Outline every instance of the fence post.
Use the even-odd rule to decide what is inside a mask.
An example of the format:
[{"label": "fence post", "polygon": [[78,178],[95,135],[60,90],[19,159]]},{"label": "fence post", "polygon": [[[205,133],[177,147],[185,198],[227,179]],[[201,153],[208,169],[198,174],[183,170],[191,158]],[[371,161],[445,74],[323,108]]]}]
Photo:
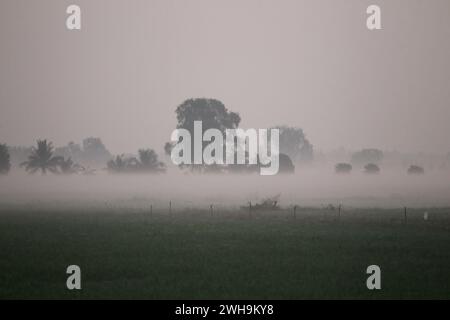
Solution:
[{"label": "fence post", "polygon": [[210,208],[210,212],[212,218],[213,215],[213,206],[211,203]]},{"label": "fence post", "polygon": [[294,219],[296,219],[296,213],[297,205],[294,205],[294,210],[293,208],[294,212]]},{"label": "fence post", "polygon": [[341,204],[339,204],[338,211],[338,220],[340,220],[341,216]]},{"label": "fence post", "polygon": [[251,200],[249,203],[249,215],[251,218],[251,213],[252,207]]},{"label": "fence post", "polygon": [[169,201],[169,213],[171,216],[172,212],[172,203],[173,202]]},{"label": "fence post", "polygon": [[150,206],[150,216],[152,216],[153,215],[152,204]]}]

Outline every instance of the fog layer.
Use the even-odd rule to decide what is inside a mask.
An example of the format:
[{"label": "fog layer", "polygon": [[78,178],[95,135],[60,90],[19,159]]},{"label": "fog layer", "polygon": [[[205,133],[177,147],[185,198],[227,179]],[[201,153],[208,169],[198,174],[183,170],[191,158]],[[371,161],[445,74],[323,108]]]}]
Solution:
[{"label": "fog layer", "polygon": [[90,203],[100,205],[115,205],[147,208],[151,205],[155,208],[167,209],[170,200],[174,210],[190,207],[195,208],[208,208],[210,204],[232,208],[247,206],[249,201],[255,203],[269,197],[279,196],[279,205],[286,207],[293,205],[308,206],[342,205],[356,207],[389,207],[450,206],[450,186],[448,178],[450,171],[434,171],[418,176],[409,176],[404,172],[397,170],[385,170],[377,175],[369,175],[357,170],[348,175],[338,175],[328,168],[315,168],[297,172],[293,175],[262,176],[256,175],[194,175],[173,169],[164,175],[110,175],[103,173],[91,176],[54,176],[28,175],[20,172],[0,177],[0,203],[27,203],[35,206],[44,203],[48,205],[65,206]]}]

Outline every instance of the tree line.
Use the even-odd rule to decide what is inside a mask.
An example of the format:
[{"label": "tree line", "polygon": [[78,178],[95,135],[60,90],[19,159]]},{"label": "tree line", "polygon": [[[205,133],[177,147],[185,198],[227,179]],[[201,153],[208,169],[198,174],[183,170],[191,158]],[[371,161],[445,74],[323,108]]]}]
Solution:
[{"label": "tree line", "polygon": [[[48,172],[62,174],[92,174],[95,170],[91,168],[100,164],[110,173],[165,173],[166,165],[158,159],[157,153],[151,148],[137,150],[137,155],[127,155],[123,154],[114,156],[107,150],[100,138],[89,137],[83,140],[81,146],[72,142],[65,146],[56,148],[47,140],[38,140],[35,147],[28,148],[12,147],[8,148],[5,144],[0,144],[0,173],[6,173],[11,169],[10,153],[20,160],[19,165],[31,173],[40,172],[44,174]],[[176,109],[177,129],[185,129],[192,133],[194,121],[202,121],[202,130],[217,129],[223,133],[228,129],[237,129],[242,119],[238,113],[228,110],[222,102],[216,99],[199,98],[185,100]],[[296,164],[312,163],[314,157],[314,149],[301,128],[281,125],[273,127],[279,129],[280,135],[280,173],[294,173]],[[352,154],[350,163],[344,162],[335,164],[335,172],[341,174],[347,174],[351,172],[354,166],[363,166],[366,173],[376,174],[381,171],[380,164],[383,159],[383,151],[376,149],[364,149]],[[181,169],[199,173],[252,173],[258,171],[258,165],[190,165],[180,164]],[[415,174],[425,173],[423,167],[413,164],[408,169],[408,173]],[[164,146],[165,155],[170,155],[174,143],[167,142]]]},{"label": "tree line", "polygon": [[[10,150],[21,159],[20,166],[30,173],[40,172],[44,174],[48,172],[62,174],[85,173],[93,173],[92,165],[106,164],[106,171],[113,173],[141,173],[145,172],[162,173],[166,171],[166,165],[158,159],[157,153],[152,149],[139,149],[137,156],[118,155],[112,156],[103,144],[100,139],[91,137],[83,140],[82,146],[71,142],[67,146],[56,148],[47,140],[38,140],[36,146],[31,148],[23,148],[13,147],[8,149],[6,145],[2,145],[2,159],[4,163],[2,173],[10,171]],[[176,128],[183,128],[189,130],[192,134],[194,121],[202,121],[204,131],[213,128],[223,132],[227,129],[234,129],[239,126],[241,119],[240,115],[227,109],[221,101],[215,99],[200,98],[196,99],[188,99],[178,106],[175,111],[177,122]],[[280,133],[280,173],[293,173],[295,169],[294,163],[309,162],[313,160],[313,146],[306,138],[301,128],[278,126]],[[258,165],[232,165],[228,166],[216,164],[210,165],[187,165],[181,164],[179,168],[202,173],[251,173],[257,170]],[[164,146],[165,154],[170,155],[172,144],[168,143]]]}]

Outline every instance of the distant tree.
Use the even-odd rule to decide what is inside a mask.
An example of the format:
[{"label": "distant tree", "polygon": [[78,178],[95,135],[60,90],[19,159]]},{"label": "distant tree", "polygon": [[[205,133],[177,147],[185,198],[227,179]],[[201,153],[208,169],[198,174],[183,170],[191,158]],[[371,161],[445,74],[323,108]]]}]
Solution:
[{"label": "distant tree", "polygon": [[351,173],[352,169],[352,165],[348,163],[337,163],[335,167],[335,172],[339,174],[347,174]]},{"label": "distant tree", "polygon": [[125,158],[126,157],[122,154],[123,155],[118,155],[113,159],[109,160],[107,163],[107,170],[112,173],[121,173],[126,171],[128,166],[129,160]]},{"label": "distant tree", "polygon": [[280,135],[279,145],[280,149],[280,153],[283,153],[289,156],[290,159],[295,162],[311,162],[313,159],[313,147],[311,143],[306,138],[302,129],[301,128],[282,126],[278,126],[277,129],[279,129]]},{"label": "distant tree", "polygon": [[11,166],[10,159],[10,154],[8,148],[6,144],[0,144],[0,174],[7,174],[9,171]]},{"label": "distant tree", "polygon": [[73,174],[80,173],[84,172],[85,168],[73,162],[71,158],[70,157],[65,160],[64,158],[61,158],[59,162],[59,167],[61,171],[62,174]]},{"label": "distant tree", "polygon": [[59,156],[72,159],[74,161],[79,162],[83,157],[83,151],[79,144],[77,144],[73,142],[69,142],[66,146],[60,147],[55,147],[55,148],[54,152],[55,156]]},{"label": "distant tree", "polygon": [[158,160],[158,155],[154,150],[150,149],[140,149],[138,152],[138,158],[131,156],[119,155],[112,159],[107,162],[107,170],[112,173],[137,173],[141,172],[154,173],[161,173],[165,172],[165,164]]},{"label": "distant tree", "polygon": [[23,162],[27,160],[32,151],[32,147],[9,146],[8,146],[8,149],[10,156],[11,165],[19,165]]},{"label": "distant tree", "polygon": [[[227,165],[224,170],[220,172],[225,172],[239,174],[250,174],[257,173],[261,171],[261,167],[267,167],[270,165],[262,165],[260,162],[258,156],[257,164],[249,164],[237,165],[239,164]],[[295,166],[289,156],[280,152],[279,157],[279,163],[278,174],[295,174]],[[246,153],[246,163],[248,163],[248,153]]]},{"label": "distant tree", "polygon": [[83,163],[96,164],[103,164],[107,161],[112,157],[111,153],[107,150],[100,138],[90,137],[83,140]]},{"label": "distant tree", "polygon": [[380,172],[380,168],[376,164],[372,163],[368,163],[364,168],[366,173],[371,174],[378,174]]},{"label": "distant tree", "polygon": [[363,150],[356,152],[352,155],[352,160],[350,161],[354,164],[361,165],[365,163],[381,164],[380,163],[383,158],[383,153],[381,150],[375,149],[363,149]]},{"label": "distant tree", "polygon": [[292,161],[288,155],[281,153],[279,155],[279,169],[278,173],[281,174],[293,174],[295,171],[295,167]]},{"label": "distant tree", "polygon": [[417,175],[424,174],[425,171],[423,167],[415,165],[411,165],[408,169],[407,172],[408,174],[413,175]]},{"label": "distant tree", "polygon": [[165,154],[170,156],[173,146],[173,144],[169,142],[166,142],[164,146],[164,150]]},{"label": "distant tree", "polygon": [[150,149],[141,149],[138,151],[139,157],[139,165],[138,163],[139,168],[143,171],[149,172],[160,173],[165,171],[165,164],[162,162],[158,160],[158,156],[156,152],[154,150]]},{"label": "distant tree", "polygon": [[62,157],[53,157],[53,147],[51,142],[47,142],[47,140],[37,140],[37,148],[33,147],[31,154],[28,158],[28,161],[21,163],[21,166],[25,168],[26,171],[32,174],[40,170],[42,174],[46,174],[48,170],[53,173],[58,173],[58,168],[61,162]]}]

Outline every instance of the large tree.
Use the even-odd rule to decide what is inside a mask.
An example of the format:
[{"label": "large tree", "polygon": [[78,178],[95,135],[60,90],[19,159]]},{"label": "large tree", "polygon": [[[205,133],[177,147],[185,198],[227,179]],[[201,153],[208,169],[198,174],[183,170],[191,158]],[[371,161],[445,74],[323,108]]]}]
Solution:
[{"label": "large tree", "polygon": [[5,174],[9,172],[11,166],[10,161],[10,156],[8,148],[6,144],[0,144],[0,174]]},{"label": "large tree", "polygon": [[176,111],[177,121],[177,128],[181,128],[186,129],[193,134],[194,125],[194,121],[202,121],[203,131],[213,128],[218,129],[224,134],[226,129],[233,129],[237,128],[241,120],[239,114],[234,112],[228,111],[224,104],[218,100],[214,99],[198,98],[196,99],[190,99],[185,101],[177,107]]},{"label": "large tree", "polygon": [[25,170],[30,173],[34,173],[40,170],[42,174],[46,174],[48,170],[53,173],[59,173],[58,168],[63,158],[58,156],[53,156],[53,146],[51,142],[47,142],[47,140],[37,140],[37,148],[33,147],[30,155],[27,161],[21,163],[21,166],[25,167]]},{"label": "large tree", "polygon": [[[195,99],[188,99],[176,108],[177,125],[176,129],[185,129],[189,131],[191,135],[191,149],[192,164],[194,154],[193,150],[194,146],[194,121],[202,121],[202,134],[209,129],[217,129],[224,134],[225,134],[226,129],[235,129],[238,127],[241,120],[239,114],[228,110],[222,102],[215,99],[199,98]],[[170,155],[173,144],[167,142],[164,148],[166,153]],[[191,165],[191,169],[202,171],[203,165]],[[209,143],[203,142],[203,148]]]}]

